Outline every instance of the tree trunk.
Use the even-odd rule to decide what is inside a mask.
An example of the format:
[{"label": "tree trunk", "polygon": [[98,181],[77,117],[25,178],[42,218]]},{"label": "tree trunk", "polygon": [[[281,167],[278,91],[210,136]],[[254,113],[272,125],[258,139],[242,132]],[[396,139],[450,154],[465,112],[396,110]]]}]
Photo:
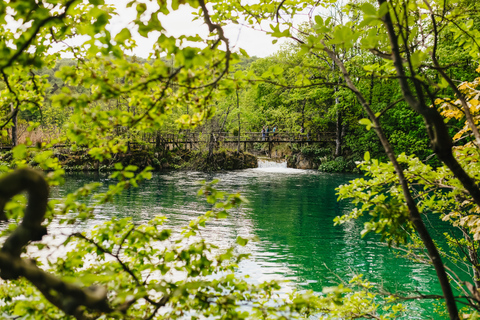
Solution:
[{"label": "tree trunk", "polygon": [[240,113],[238,113],[238,136],[237,151],[239,154],[240,150],[240,144],[241,134],[240,132],[241,128]]},{"label": "tree trunk", "polygon": [[[339,102],[339,98],[337,94],[338,88],[337,84],[334,86],[335,104],[336,109],[337,107],[336,116],[336,134],[335,145],[336,143],[335,151],[335,155],[334,153],[335,158],[340,156],[342,153],[342,147],[343,127],[342,125],[343,119],[341,111],[338,108]],[[336,65],[335,61],[332,61],[332,73],[336,73],[335,72]],[[335,48],[334,46],[333,51],[335,54]],[[334,74],[333,77],[336,78]]]},{"label": "tree trunk", "polygon": [[[335,141],[336,145],[335,152],[335,157],[339,157],[342,153],[342,139],[344,135],[343,132],[344,126],[342,125],[343,119],[342,114],[340,110],[337,110],[336,115],[336,137]],[[334,99],[336,100],[336,104],[338,104],[338,96]]]},{"label": "tree trunk", "polygon": [[240,118],[239,101],[238,90],[236,90],[236,101],[238,114],[238,138],[237,151],[239,154],[240,150],[240,140],[241,122]]},{"label": "tree trunk", "polygon": [[212,131],[209,136],[208,147],[208,163],[210,163],[213,157],[213,153],[214,145],[215,141],[214,134]]},{"label": "tree trunk", "polygon": [[[440,255],[423,221],[420,213],[410,190],[402,168],[397,159],[392,147],[385,135],[375,114],[366,100],[353,83],[345,67],[333,51],[325,47],[325,50],[332,60],[336,61],[342,73],[347,86],[354,92],[358,100],[364,108],[368,115],[389,159],[393,165],[400,182],[409,212],[409,219],[414,227],[428,252],[428,254],[434,267],[444,296],[447,309],[451,320],[459,320],[458,310],[450,283],[443,263]],[[397,71],[401,76],[399,77],[400,81],[406,78],[400,65]],[[392,46],[392,51],[399,56],[398,46]],[[392,30],[389,30],[389,35],[392,35]],[[381,5],[383,0],[379,0]],[[389,17],[388,12],[386,17]]]},{"label": "tree trunk", "polygon": [[13,124],[12,129],[12,144],[13,146],[17,146],[18,144],[18,136],[17,138],[18,130],[18,121],[17,117],[18,113],[18,109],[14,109],[13,104],[11,105],[12,119]]}]

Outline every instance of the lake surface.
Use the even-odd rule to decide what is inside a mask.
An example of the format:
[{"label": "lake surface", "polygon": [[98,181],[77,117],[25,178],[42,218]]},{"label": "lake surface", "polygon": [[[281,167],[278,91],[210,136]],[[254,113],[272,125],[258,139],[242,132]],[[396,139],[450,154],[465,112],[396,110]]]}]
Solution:
[{"label": "lake surface", "polygon": [[[95,224],[113,217],[131,217],[138,221],[145,221],[156,215],[166,215],[169,220],[168,224],[175,228],[186,225],[190,219],[208,210],[209,206],[202,198],[196,197],[199,186],[196,181],[203,180],[221,179],[216,188],[231,192],[241,192],[250,202],[233,211],[229,218],[212,222],[201,235],[208,240],[222,246],[234,243],[237,236],[247,237],[256,236],[259,240],[239,249],[252,254],[251,259],[241,263],[238,273],[250,275],[252,281],[276,280],[291,280],[287,286],[321,292],[323,287],[339,285],[339,277],[348,281],[354,274],[364,274],[365,278],[392,292],[418,291],[424,293],[441,294],[433,268],[422,264],[418,264],[396,256],[393,251],[377,241],[375,236],[361,238],[362,222],[356,221],[340,226],[333,226],[334,217],[348,212],[352,207],[348,202],[338,203],[335,188],[359,176],[340,174],[329,174],[308,170],[269,167],[221,173],[175,172],[154,174],[153,179],[142,183],[138,189],[128,189],[112,203],[98,210]],[[105,188],[115,182],[106,175],[78,173],[67,175],[65,184],[52,191],[52,197],[60,197],[88,182],[102,182]],[[409,302],[409,319],[438,318],[431,313],[431,302],[423,301]]]}]

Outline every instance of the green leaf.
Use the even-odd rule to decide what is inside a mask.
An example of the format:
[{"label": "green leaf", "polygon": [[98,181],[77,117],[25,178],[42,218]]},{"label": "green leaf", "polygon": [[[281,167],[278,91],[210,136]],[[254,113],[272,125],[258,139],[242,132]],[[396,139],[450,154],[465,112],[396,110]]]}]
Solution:
[{"label": "green leaf", "polygon": [[129,29],[128,28],[124,28],[115,36],[114,40],[118,43],[124,43],[125,41],[126,40],[131,38],[131,33]]},{"label": "green leaf", "polygon": [[363,125],[365,125],[367,130],[370,130],[373,125],[373,124],[370,119],[366,118],[362,118],[364,119],[359,120],[359,123]]},{"label": "green leaf", "polygon": [[281,66],[277,65],[275,65],[273,69],[273,73],[276,75],[278,75],[282,74],[284,70],[283,69]]},{"label": "green leaf", "polygon": [[228,217],[228,213],[226,211],[222,210],[223,211],[218,212],[217,217],[219,219],[224,219]]},{"label": "green leaf", "polygon": [[316,24],[320,26],[323,26],[324,25],[324,21],[322,17],[320,15],[316,15],[314,18]]},{"label": "green leaf", "polygon": [[27,153],[27,149],[26,145],[22,144],[19,145],[13,148],[12,152],[13,154],[13,158],[17,160],[21,160],[25,158],[26,158]]},{"label": "green leaf", "polygon": [[367,163],[370,159],[370,155],[369,151],[366,151],[364,155],[364,159]]},{"label": "green leaf", "polygon": [[239,70],[234,73],[234,78],[237,79],[243,79],[244,77],[243,71],[241,70]]},{"label": "green leaf", "polygon": [[248,243],[248,239],[243,238],[239,236],[238,236],[236,240],[236,243],[240,245],[240,246],[244,246]]},{"label": "green leaf", "polygon": [[365,3],[361,5],[360,8],[364,13],[365,15],[372,16],[377,16],[377,11],[375,7],[371,4],[369,3]]},{"label": "green leaf", "polygon": [[385,3],[382,3],[379,9],[378,14],[378,15],[380,18],[386,15],[387,14],[389,9],[388,8],[388,2],[383,2]]},{"label": "green leaf", "polygon": [[249,58],[247,57],[249,57],[248,53],[244,50],[245,49],[239,48],[240,53],[245,57]]},{"label": "green leaf", "polygon": [[147,9],[147,7],[145,3],[138,3],[136,7],[137,13],[139,15],[143,14]]}]

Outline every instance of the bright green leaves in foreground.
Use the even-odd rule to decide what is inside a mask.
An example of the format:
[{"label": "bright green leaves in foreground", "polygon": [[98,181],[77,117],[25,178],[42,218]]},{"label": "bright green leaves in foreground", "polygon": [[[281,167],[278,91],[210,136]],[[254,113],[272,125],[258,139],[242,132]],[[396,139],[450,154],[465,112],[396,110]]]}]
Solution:
[{"label": "bright green leaves in foreground", "polygon": [[[390,242],[405,243],[408,239],[412,227],[408,219],[408,210],[406,206],[403,193],[393,166],[389,163],[382,163],[375,159],[371,160],[367,157],[360,167],[366,173],[367,179],[361,178],[353,180],[348,184],[341,186],[338,190],[339,199],[351,199],[356,207],[349,213],[335,219],[335,223],[341,223],[367,215],[371,218],[364,224],[363,236],[371,232],[379,233],[382,239],[386,239]],[[473,209],[472,204],[458,202],[457,199],[465,193],[458,180],[448,173],[445,167],[434,168],[422,162],[417,158],[403,154],[397,157],[399,162],[405,169],[404,173],[418,202],[418,206],[422,213],[429,214],[436,214],[445,219],[454,217],[448,212],[467,212]],[[480,231],[471,230],[476,234]]]},{"label": "bright green leaves in foreground", "polygon": [[[78,232],[69,227],[85,224],[120,192],[150,178],[150,167],[139,172],[137,167],[114,164],[116,155],[129,150],[132,142],[156,133],[163,128],[191,128],[212,118],[217,104],[221,107],[239,106],[239,95],[247,98],[252,128],[266,122],[296,131],[304,127],[327,131],[335,118],[339,127],[357,128],[359,123],[373,129],[372,119],[366,121],[357,101],[362,91],[383,126],[394,128],[400,119],[405,121],[406,131],[412,131],[412,115],[394,104],[401,94],[393,80],[409,78],[407,83],[436,94],[450,85],[437,73],[461,58],[468,63],[478,60],[478,11],[474,2],[410,2],[386,1],[381,6],[371,2],[339,4],[333,1],[260,1],[253,3],[217,0],[206,4],[202,1],[145,2],[131,1],[126,5],[134,10],[134,18],[114,32],[111,24],[117,10],[100,0],[82,1],[41,0],[0,2],[0,78],[1,136],[6,142],[18,126],[28,131],[41,126],[55,133],[56,139],[41,138],[35,149],[31,141],[20,141],[12,151],[11,167],[35,166],[47,171],[47,182],[53,186],[61,183],[64,173],[52,151],[45,149],[56,143],[65,143],[72,151],[83,150],[99,161],[109,159],[116,171],[111,178],[119,180],[102,193],[96,193],[98,184],[84,186],[62,198],[49,201],[45,226],[67,232],[64,238],[35,244],[37,250],[26,250],[38,265],[67,282],[83,287],[100,286],[113,311],[77,310],[92,318],[118,319],[184,318],[188,317],[233,319],[256,318],[268,319],[301,318],[312,316],[339,318],[384,318],[397,316],[402,310],[400,306],[373,293],[373,285],[359,277],[351,283],[328,289],[321,296],[306,292],[281,296],[279,283],[254,284],[234,276],[234,270],[245,254],[237,254],[236,245],[248,247],[253,239],[237,237],[221,248],[206,243],[200,236],[212,218],[224,218],[244,200],[239,194],[226,195],[205,182],[199,192],[213,208],[176,232],[170,229],[165,218],[157,217],[140,223],[127,219],[115,219]],[[362,234],[377,233],[389,243],[408,243],[414,254],[421,252],[412,230],[402,190],[392,165],[379,162],[366,155],[361,168],[369,174],[368,179],[357,179],[339,189],[340,199],[353,198],[356,209],[335,221],[340,224],[367,215]],[[445,167],[432,168],[414,157],[402,154],[397,158],[423,215],[438,215],[472,237],[473,241],[457,241],[457,247],[476,254],[480,237],[479,210],[462,186]],[[21,279],[4,283],[0,289],[0,316],[59,320],[76,308],[68,300],[53,306],[46,298],[61,297],[54,287],[41,293]],[[269,60],[258,60],[245,73],[231,68],[239,58],[221,28],[230,22],[246,24],[265,29],[272,37],[293,39],[296,44]],[[171,37],[165,33],[161,16],[188,5],[210,30],[208,37],[188,36]],[[466,144],[454,150],[460,165],[478,182],[480,175],[477,147]],[[2,235],[10,235],[23,215],[25,196],[17,196],[6,205],[6,213],[12,222],[4,228]],[[399,36],[399,64],[408,59],[404,66],[393,68],[391,39],[384,25],[386,12],[390,14]],[[140,37],[149,37],[154,43],[147,60],[132,55],[137,30]],[[420,139],[415,132],[402,135],[392,129],[387,136],[409,148]],[[373,146],[371,135],[349,144],[351,151]],[[469,94],[470,83],[460,91],[468,95],[469,107],[478,107],[478,100]],[[299,14],[311,14],[306,25],[295,26],[293,22]],[[438,58],[444,65],[433,68],[435,49],[444,54]],[[470,264],[476,282],[480,277],[478,264]],[[466,263],[467,257],[456,256],[445,250],[444,255]],[[470,139],[469,127],[465,126],[458,138]],[[358,86],[355,92],[346,89],[349,78]],[[74,58],[67,62],[58,61],[64,52]],[[242,91],[249,83],[256,85],[248,94]],[[243,110],[237,107],[238,125],[246,122],[239,117]],[[405,66],[407,76],[395,74]],[[453,102],[453,96],[442,100],[447,105]],[[22,115],[18,124],[13,120],[18,113]],[[461,121],[463,113],[454,115],[456,121]],[[431,36],[435,27],[443,33]],[[236,98],[220,100],[229,93]],[[332,9],[331,17],[320,16]],[[446,238],[453,248],[454,237]],[[11,170],[2,163],[1,171]],[[424,152],[423,144],[415,148]]]},{"label": "bright green leaves in foreground", "polygon": [[363,162],[361,169],[368,170],[366,174],[373,177],[369,179],[360,178],[352,181],[347,185],[339,187],[339,199],[344,199],[351,198],[353,203],[356,207],[350,213],[343,216],[335,218],[335,223],[340,224],[353,219],[357,219],[367,214],[372,218],[369,221],[364,223],[363,236],[370,232],[380,233],[382,239],[391,242],[405,243],[408,238],[408,232],[411,228],[408,218],[408,209],[404,203],[402,190],[392,166],[390,164],[380,163],[376,160]]}]

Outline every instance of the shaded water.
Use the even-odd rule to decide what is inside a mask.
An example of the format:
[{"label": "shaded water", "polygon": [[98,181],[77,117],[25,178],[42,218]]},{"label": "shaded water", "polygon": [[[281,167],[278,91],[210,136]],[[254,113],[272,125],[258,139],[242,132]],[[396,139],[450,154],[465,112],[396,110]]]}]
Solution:
[{"label": "shaded water", "polygon": [[[138,221],[146,220],[156,215],[166,215],[172,227],[183,226],[192,218],[208,210],[210,206],[196,196],[199,186],[196,182],[200,180],[221,179],[218,188],[230,192],[241,192],[250,201],[237,210],[233,211],[230,218],[213,222],[201,235],[221,246],[233,243],[237,236],[256,236],[259,240],[241,249],[252,253],[252,258],[240,265],[239,274],[249,274],[254,281],[291,279],[290,286],[302,289],[312,289],[321,293],[323,287],[339,285],[339,278],[348,279],[354,274],[363,273],[366,278],[390,291],[416,291],[435,294],[441,293],[432,267],[412,262],[403,258],[397,258],[393,252],[373,237],[360,238],[361,222],[357,221],[334,227],[333,218],[347,212],[353,207],[347,202],[338,203],[334,188],[358,176],[341,174],[326,174],[311,170],[268,167],[222,173],[174,172],[154,175],[152,180],[142,183],[139,188],[127,190],[112,203],[98,210],[95,224],[112,216],[123,217],[128,216]],[[54,190],[53,196],[58,197],[74,190],[85,183],[99,181],[107,185],[114,182],[105,175],[85,174],[67,175],[66,184]],[[409,302],[410,313],[408,318],[424,319],[432,316],[430,302]]]}]

